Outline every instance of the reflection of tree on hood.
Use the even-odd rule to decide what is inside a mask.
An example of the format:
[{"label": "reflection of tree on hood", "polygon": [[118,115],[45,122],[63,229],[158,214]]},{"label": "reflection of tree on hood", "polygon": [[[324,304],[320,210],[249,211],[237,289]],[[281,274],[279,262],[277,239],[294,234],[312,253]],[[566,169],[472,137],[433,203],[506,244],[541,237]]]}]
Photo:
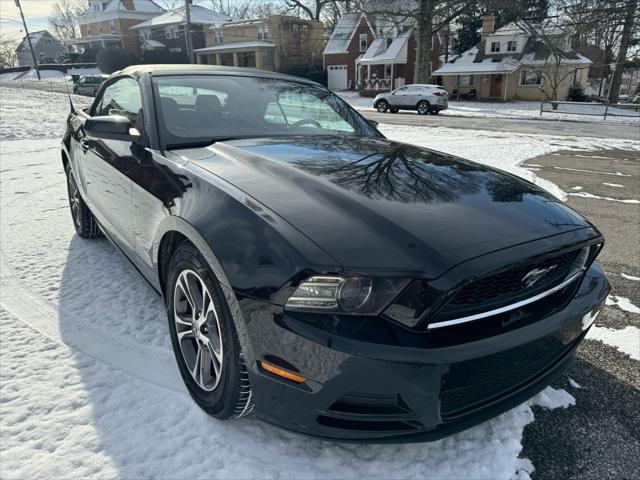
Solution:
[{"label": "reflection of tree on hood", "polygon": [[542,193],[539,189],[524,182],[518,181],[508,181],[503,177],[498,177],[494,175],[487,181],[485,188],[493,200],[497,202],[522,202],[524,194],[531,193],[538,195]]},{"label": "reflection of tree on hood", "polygon": [[[415,202],[447,202],[454,201],[462,195],[478,194],[481,171],[478,167],[462,162],[453,162],[446,157],[406,145],[396,144],[390,146],[384,145],[353,161],[345,160],[337,156],[321,159],[309,158],[296,162],[296,166],[306,171],[328,177],[334,183],[345,189],[357,192],[371,198],[380,198],[408,203]],[[330,150],[341,151],[354,151],[358,146],[348,138],[333,140]]]}]

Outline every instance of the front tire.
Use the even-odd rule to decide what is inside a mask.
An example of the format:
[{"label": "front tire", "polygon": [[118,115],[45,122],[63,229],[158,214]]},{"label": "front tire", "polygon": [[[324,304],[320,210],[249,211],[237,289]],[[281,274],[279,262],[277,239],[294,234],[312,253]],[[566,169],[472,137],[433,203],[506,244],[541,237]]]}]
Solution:
[{"label": "front tire", "polygon": [[92,239],[102,236],[102,232],[95,218],[81,196],[74,176],[69,164],[67,163],[64,168],[67,179],[67,187],[70,209],[75,229],[78,235],[83,238]]},{"label": "front tire", "polygon": [[430,106],[428,102],[425,100],[421,100],[417,105],[417,110],[418,114],[422,115],[426,115],[429,111],[430,110]]},{"label": "front tire", "polygon": [[253,399],[247,370],[229,308],[219,283],[203,256],[192,244],[185,242],[178,247],[170,260],[166,289],[167,314],[174,352],[183,381],[195,402],[208,414],[222,420],[241,417],[253,412]]},{"label": "front tire", "polygon": [[388,110],[389,105],[387,101],[385,100],[379,100],[376,105],[377,112],[384,113]]}]

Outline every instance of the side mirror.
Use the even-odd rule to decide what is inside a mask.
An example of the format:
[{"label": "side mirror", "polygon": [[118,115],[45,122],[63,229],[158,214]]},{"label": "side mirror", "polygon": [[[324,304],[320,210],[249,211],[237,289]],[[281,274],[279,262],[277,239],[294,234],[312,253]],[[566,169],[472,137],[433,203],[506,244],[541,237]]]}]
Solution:
[{"label": "side mirror", "polygon": [[130,121],[127,117],[119,115],[109,115],[105,116],[98,116],[87,119],[85,123],[85,130],[90,136],[98,138],[133,142],[138,141],[141,137],[140,132],[134,128]]},{"label": "side mirror", "polygon": [[368,123],[371,125],[376,129],[379,124],[379,122],[371,119],[367,119]]}]

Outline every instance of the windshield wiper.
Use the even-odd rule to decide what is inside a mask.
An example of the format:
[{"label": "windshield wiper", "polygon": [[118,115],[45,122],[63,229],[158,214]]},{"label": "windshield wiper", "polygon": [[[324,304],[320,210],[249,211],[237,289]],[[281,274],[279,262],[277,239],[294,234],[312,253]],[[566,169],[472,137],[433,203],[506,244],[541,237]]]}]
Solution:
[{"label": "windshield wiper", "polygon": [[252,138],[250,137],[235,136],[233,137],[222,137],[205,140],[191,142],[187,142],[178,144],[169,144],[165,147],[168,150],[198,148],[206,147],[214,144],[220,142],[245,138]]}]

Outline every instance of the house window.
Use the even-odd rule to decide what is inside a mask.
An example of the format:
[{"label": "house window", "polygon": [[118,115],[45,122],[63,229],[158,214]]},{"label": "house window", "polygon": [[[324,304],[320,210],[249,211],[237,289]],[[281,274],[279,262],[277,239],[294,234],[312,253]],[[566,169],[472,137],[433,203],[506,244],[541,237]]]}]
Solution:
[{"label": "house window", "polygon": [[141,42],[144,42],[150,39],[150,30],[140,30],[139,33],[139,37]]},{"label": "house window", "polygon": [[530,70],[526,70],[521,72],[520,79],[520,86],[541,86],[543,83],[543,72],[539,70],[535,71]]},{"label": "house window", "polygon": [[475,83],[474,75],[458,75],[456,84],[459,86],[473,86]]},{"label": "house window", "polygon": [[115,22],[112,18],[109,22],[110,32],[115,32]]},{"label": "house window", "polygon": [[258,28],[258,40],[267,40],[268,38],[268,26],[266,25],[260,25]]},{"label": "house window", "polygon": [[490,51],[493,53],[499,53],[500,51],[500,42],[491,42],[491,46]]},{"label": "house window", "polygon": [[221,30],[215,30],[214,33],[214,44],[224,44],[224,37],[223,30],[219,29]]},{"label": "house window", "polygon": [[98,27],[99,33],[103,33],[103,24],[101,23],[100,22]]},{"label": "house window", "polygon": [[515,52],[517,49],[517,42],[515,41],[508,41],[507,44],[507,52]]},{"label": "house window", "polygon": [[368,36],[365,32],[365,34],[360,34],[359,37],[359,50],[361,53],[366,52],[366,51],[368,47]]},{"label": "house window", "polygon": [[175,26],[173,27],[169,27],[165,29],[165,37],[168,39],[177,39],[178,37],[178,28],[179,27]]}]

